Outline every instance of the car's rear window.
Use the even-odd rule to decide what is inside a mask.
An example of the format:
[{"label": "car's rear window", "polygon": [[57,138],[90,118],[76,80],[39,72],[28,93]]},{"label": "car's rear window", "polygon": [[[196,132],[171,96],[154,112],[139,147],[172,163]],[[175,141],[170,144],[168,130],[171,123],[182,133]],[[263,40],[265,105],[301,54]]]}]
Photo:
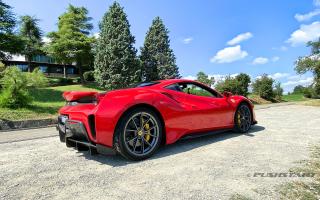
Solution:
[{"label": "car's rear window", "polygon": [[160,82],[143,82],[138,84],[134,87],[145,87],[155,85],[159,83]]}]

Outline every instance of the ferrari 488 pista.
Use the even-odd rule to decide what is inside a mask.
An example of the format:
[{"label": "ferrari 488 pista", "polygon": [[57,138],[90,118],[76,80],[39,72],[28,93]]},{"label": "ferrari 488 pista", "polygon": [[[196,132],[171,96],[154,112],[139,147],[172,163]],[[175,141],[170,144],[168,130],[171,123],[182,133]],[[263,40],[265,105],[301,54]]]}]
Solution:
[{"label": "ferrari 488 pista", "polygon": [[80,92],[74,91],[68,92],[64,92],[63,96],[66,101],[66,105],[59,110],[58,124],[57,127],[61,141],[66,143],[67,147],[74,147],[79,150],[89,150],[92,154],[97,153],[108,154],[117,152],[129,159],[136,160],[140,160],[148,158],[158,149],[161,144],[170,144],[182,138],[191,136],[199,136],[205,134],[219,132],[227,130],[233,130],[240,133],[244,133],[248,132],[251,126],[256,123],[253,105],[247,98],[226,92],[223,95],[211,88],[205,85],[195,81],[179,79],[173,79],[142,83],[132,88],[110,91],[105,93],[91,92]]}]

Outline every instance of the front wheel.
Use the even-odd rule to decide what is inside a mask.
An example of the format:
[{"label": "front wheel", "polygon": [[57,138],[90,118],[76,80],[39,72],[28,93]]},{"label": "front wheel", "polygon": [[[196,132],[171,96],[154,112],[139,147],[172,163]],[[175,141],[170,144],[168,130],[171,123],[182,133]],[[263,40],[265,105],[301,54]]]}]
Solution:
[{"label": "front wheel", "polygon": [[252,117],[251,110],[247,104],[243,103],[239,105],[236,111],[234,119],[235,126],[234,129],[237,132],[244,133],[248,132],[251,127],[252,123]]},{"label": "front wheel", "polygon": [[120,154],[129,159],[134,160],[142,160],[150,157],[159,147],[161,143],[162,135],[162,125],[159,118],[156,113],[149,109],[143,108],[137,108],[129,112],[121,119],[118,130],[118,139]]}]

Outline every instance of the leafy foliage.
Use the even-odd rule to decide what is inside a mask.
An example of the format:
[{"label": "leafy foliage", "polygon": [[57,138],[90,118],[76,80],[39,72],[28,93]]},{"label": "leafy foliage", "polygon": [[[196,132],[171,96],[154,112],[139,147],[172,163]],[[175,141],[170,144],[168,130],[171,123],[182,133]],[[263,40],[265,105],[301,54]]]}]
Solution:
[{"label": "leafy foliage", "polygon": [[216,89],[221,92],[227,91],[238,95],[247,96],[248,94],[248,90],[249,84],[251,81],[250,76],[246,74],[242,73],[236,76],[237,77],[226,76],[224,80],[219,81],[216,85]]},{"label": "leafy foliage", "polygon": [[170,48],[169,31],[165,26],[162,20],[157,16],[153,21],[151,26],[148,31],[145,38],[144,45],[141,49],[141,54],[140,58],[142,66],[143,72],[143,79],[147,81],[151,81],[155,80],[164,79],[180,78],[179,72],[176,63],[176,59],[172,49]]},{"label": "leafy foliage", "polygon": [[314,75],[314,82],[313,87],[315,95],[314,94],[315,97],[320,96],[320,39],[317,41],[313,42],[309,42],[308,45],[309,46],[311,47],[311,54],[308,56],[303,57],[299,57],[297,61],[296,60],[296,65],[295,70],[298,72],[296,73],[302,74],[306,73],[308,71],[312,72]]},{"label": "leafy foliage", "polygon": [[46,46],[46,51],[58,61],[66,64],[70,64],[76,61],[76,64],[79,69],[81,79],[83,79],[82,70],[83,65],[91,65],[93,58],[92,47],[95,40],[93,37],[89,37],[90,30],[94,27],[90,22],[91,18],[87,16],[89,11],[83,7],[77,7],[69,5],[68,10],[59,17],[58,26],[58,31],[49,33],[48,36],[51,41],[47,47]]},{"label": "leafy foliage", "polygon": [[21,52],[22,46],[22,42],[18,36],[14,35],[13,30],[15,28],[16,24],[16,20],[15,16],[12,12],[10,6],[6,4],[1,0],[0,1],[0,59],[8,59],[10,56],[5,53],[12,53],[12,54]]},{"label": "leafy foliage", "polygon": [[275,85],[274,92],[273,90],[275,98],[278,100],[282,100],[283,92],[283,88],[281,87],[281,83],[279,82]]},{"label": "leafy foliage", "polygon": [[274,99],[275,95],[273,88],[274,80],[271,78],[266,74],[265,74],[261,76],[261,78],[256,79],[254,83],[253,81],[252,87],[253,89],[253,93],[254,93],[267,100],[271,100]]},{"label": "leafy foliage", "polygon": [[214,86],[215,81],[214,77],[209,78],[208,75],[201,71],[199,73],[198,71],[197,77],[197,81],[198,81],[209,86],[210,88],[213,84]]},{"label": "leafy foliage", "polygon": [[[21,53],[26,56],[26,60],[30,62],[31,62],[33,56],[34,56],[41,53],[41,49],[43,44],[42,41],[42,31],[41,31],[39,26],[38,25],[39,20],[37,18],[27,15],[21,17],[19,37],[23,40],[23,49]],[[30,71],[30,63],[29,66],[28,71]]]},{"label": "leafy foliage", "polygon": [[104,16],[100,25],[100,33],[95,50],[95,59],[94,63],[95,71],[95,79],[101,86],[110,89],[115,89],[128,87],[131,84],[140,80],[141,73],[139,63],[136,57],[136,50],[134,47],[135,40],[130,31],[130,25],[127,19],[127,17],[122,7],[116,2],[114,2]]},{"label": "leafy foliage", "polygon": [[95,80],[94,77],[94,71],[88,71],[84,73],[84,80],[90,82],[91,82]]},{"label": "leafy foliage", "polygon": [[235,78],[237,83],[237,87],[236,94],[242,95],[243,96],[247,96],[248,94],[248,90],[250,82],[251,84],[251,79],[249,75],[244,73],[242,73],[238,74]]},{"label": "leafy foliage", "polygon": [[47,79],[37,68],[31,73],[27,73],[23,72],[18,68],[14,66],[6,68],[3,73],[3,76],[1,80],[2,89],[0,97],[0,106],[3,107],[13,108],[26,107],[32,102],[32,98],[29,93],[31,89],[45,86],[47,83]]}]

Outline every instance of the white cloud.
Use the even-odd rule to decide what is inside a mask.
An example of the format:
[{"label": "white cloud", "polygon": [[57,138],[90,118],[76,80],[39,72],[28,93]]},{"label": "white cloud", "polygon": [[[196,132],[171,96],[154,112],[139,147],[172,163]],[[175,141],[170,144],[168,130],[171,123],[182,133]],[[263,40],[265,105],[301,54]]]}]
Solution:
[{"label": "white cloud", "polygon": [[265,64],[269,62],[269,59],[264,57],[258,57],[256,58],[252,61],[253,66],[254,65],[256,65]]},{"label": "white cloud", "polygon": [[51,39],[45,36],[43,37],[42,38],[42,42],[46,44],[51,42]]},{"label": "white cloud", "polygon": [[277,62],[280,58],[281,57],[275,56],[271,58],[272,62]]},{"label": "white cloud", "polygon": [[191,75],[189,75],[185,77],[182,78],[185,79],[192,80],[196,80],[196,77]]},{"label": "white cloud", "polygon": [[189,38],[184,38],[182,42],[185,44],[188,44],[192,42],[193,40],[193,38],[191,37],[187,37]]},{"label": "white cloud", "polygon": [[316,6],[320,6],[320,0],[313,0],[314,5]]},{"label": "white cloud", "polygon": [[320,10],[318,9],[316,10],[315,10],[305,14],[297,14],[295,15],[295,19],[300,22],[309,20],[315,16],[320,15]]},{"label": "white cloud", "polygon": [[281,46],[279,47],[274,47],[271,49],[275,50],[286,51],[289,49],[285,46]]},{"label": "white cloud", "polygon": [[248,32],[244,33],[238,35],[226,43],[229,45],[233,45],[238,44],[243,41],[247,40],[253,37],[252,33]]},{"label": "white cloud", "polygon": [[240,60],[246,57],[249,54],[245,51],[241,50],[241,46],[239,45],[232,47],[227,47],[217,52],[215,56],[210,59],[210,62],[217,63],[230,63],[235,61]]},{"label": "white cloud", "polygon": [[281,85],[286,86],[292,86],[301,85],[306,86],[311,84],[312,82],[313,84],[313,79],[314,81],[313,77],[309,77],[307,78],[294,81],[291,80],[291,81],[286,82]]},{"label": "white cloud", "polygon": [[267,76],[273,79],[279,79],[284,78],[289,76],[291,74],[286,73],[282,73],[278,72],[270,75]]},{"label": "white cloud", "polygon": [[93,37],[97,39],[100,37],[100,33],[98,32],[96,33],[95,34],[94,32]]},{"label": "white cloud", "polygon": [[300,44],[305,44],[309,41],[312,41],[319,38],[320,36],[320,22],[318,21],[316,21],[311,24],[307,25],[301,25],[299,29],[293,32],[290,37],[287,41],[288,44],[289,42],[292,46],[296,46]]}]

